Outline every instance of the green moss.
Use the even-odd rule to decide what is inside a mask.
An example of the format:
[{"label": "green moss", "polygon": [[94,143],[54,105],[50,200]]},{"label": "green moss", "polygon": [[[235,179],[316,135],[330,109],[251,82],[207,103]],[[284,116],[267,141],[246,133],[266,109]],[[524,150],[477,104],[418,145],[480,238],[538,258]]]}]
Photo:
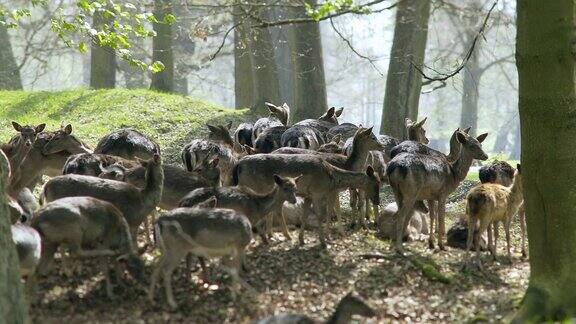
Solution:
[{"label": "green moss", "polygon": [[165,158],[170,162],[178,162],[181,147],[191,139],[201,137],[207,133],[205,123],[223,123],[232,120],[236,126],[241,121],[252,119],[248,110],[233,110],[185,96],[161,93],[148,90],[128,90],[124,89],[98,90],[79,89],[67,91],[49,92],[0,91],[0,140],[5,141],[15,133],[9,123],[13,120],[23,124],[32,124],[47,123],[47,130],[55,130],[63,123],[72,123],[75,135],[93,147],[103,135],[122,127],[134,127],[154,139],[161,145]]}]

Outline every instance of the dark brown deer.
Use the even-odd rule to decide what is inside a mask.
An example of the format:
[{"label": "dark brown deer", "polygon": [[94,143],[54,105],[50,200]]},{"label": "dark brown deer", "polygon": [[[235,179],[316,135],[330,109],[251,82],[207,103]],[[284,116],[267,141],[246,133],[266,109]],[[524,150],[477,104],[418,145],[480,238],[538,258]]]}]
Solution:
[{"label": "dark brown deer", "polygon": [[[489,157],[482,149],[482,143],[488,135],[484,134],[474,138],[461,131],[457,133],[457,139],[463,146],[457,161],[450,162],[446,158],[416,153],[402,153],[394,157],[387,166],[387,175],[399,208],[396,218],[396,233],[395,248],[401,254],[403,250],[402,237],[410,220],[408,216],[417,201],[427,200],[430,211],[430,224],[431,234],[434,227],[434,219],[438,214],[438,244],[440,249],[444,250],[445,223],[444,223],[446,199],[449,194],[456,189],[460,182],[465,178],[474,159],[485,160]],[[430,235],[429,246],[434,248],[434,235]]]},{"label": "dark brown deer", "polygon": [[289,126],[290,108],[285,102],[282,106],[276,106],[270,103],[266,103],[267,108],[268,108],[270,113],[269,117],[263,118],[258,119],[254,124],[252,130],[252,135],[251,139],[254,144],[256,143],[256,139],[260,136],[260,134],[268,128],[272,127],[283,126]]},{"label": "dark brown deer", "polygon": [[139,158],[147,160],[152,158],[154,154],[160,154],[160,149],[157,143],[140,132],[130,128],[124,128],[112,132],[102,138],[98,143],[93,153],[114,155],[129,159]]}]

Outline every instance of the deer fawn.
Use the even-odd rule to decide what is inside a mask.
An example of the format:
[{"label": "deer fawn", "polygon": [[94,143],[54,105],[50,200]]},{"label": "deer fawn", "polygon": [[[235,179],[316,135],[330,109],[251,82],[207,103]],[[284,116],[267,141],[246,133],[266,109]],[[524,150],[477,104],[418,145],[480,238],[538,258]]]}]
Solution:
[{"label": "deer fawn", "polygon": [[252,229],[249,221],[245,216],[230,209],[208,208],[177,208],[163,215],[155,223],[155,235],[157,244],[162,254],[154,269],[151,279],[148,298],[153,303],[156,283],[162,273],[167,302],[172,309],[177,307],[172,291],[171,276],[174,269],[188,253],[205,258],[222,258],[224,267],[230,274],[235,282],[251,289],[239,276],[244,260],[245,250],[252,238]]},{"label": "deer fawn", "polygon": [[[402,238],[410,220],[409,215],[417,201],[428,200],[428,207],[430,211],[430,225],[431,233],[434,228],[435,215],[438,214],[438,243],[441,250],[445,250],[443,239],[445,232],[445,225],[444,221],[446,200],[448,195],[457,188],[459,184],[465,177],[474,159],[486,160],[488,157],[482,149],[482,143],[488,135],[484,134],[474,138],[461,131],[457,133],[457,139],[462,145],[462,149],[457,160],[450,162],[445,158],[416,153],[402,153],[394,157],[387,166],[387,175],[399,208],[396,218],[396,232],[395,247],[398,252],[403,253]],[[429,247],[434,248],[434,235],[429,235]]]},{"label": "deer fawn", "polygon": [[53,178],[46,183],[43,189],[42,195],[45,202],[50,202],[60,198],[69,197],[88,196],[103,200],[111,203],[121,211],[130,226],[133,239],[136,243],[136,237],[137,229],[147,216],[152,213],[161,200],[164,177],[162,165],[159,154],[155,154],[151,160],[141,162],[146,169],[146,182],[144,188],[139,188],[131,184],[113,180],[97,178],[90,176],[72,174],[64,175]]},{"label": "deer fawn", "polygon": [[[108,258],[115,257],[117,261],[125,261],[132,276],[143,283],[143,263],[137,255],[129,227],[120,210],[110,203],[91,197],[73,197],[59,199],[51,202],[41,208],[32,222],[32,226],[40,233],[43,241],[43,249],[37,273],[44,275],[50,270],[56,252],[59,246],[64,245],[69,249],[71,257],[78,258],[89,258],[93,257]],[[112,287],[108,273],[108,262],[102,262],[106,283],[106,291],[109,298],[113,297]],[[85,250],[84,246],[94,245],[95,249]]]},{"label": "deer fawn", "polygon": [[[468,227],[467,252],[471,249],[473,237],[475,235],[479,236],[486,231],[488,231],[488,247],[493,257],[496,258],[497,238],[496,232],[498,223],[503,223],[505,231],[507,244],[507,256],[510,262],[512,261],[511,252],[510,227],[513,217],[518,211],[523,202],[522,187],[522,179],[519,163],[511,187],[507,187],[499,184],[491,183],[487,183],[481,184],[471,189],[467,196],[467,206],[466,211],[469,218]],[[480,250],[478,244],[476,250],[478,257],[478,262],[480,262],[479,256]],[[494,231],[494,240],[492,243],[492,228]],[[475,233],[476,226],[479,226],[479,230]]]}]

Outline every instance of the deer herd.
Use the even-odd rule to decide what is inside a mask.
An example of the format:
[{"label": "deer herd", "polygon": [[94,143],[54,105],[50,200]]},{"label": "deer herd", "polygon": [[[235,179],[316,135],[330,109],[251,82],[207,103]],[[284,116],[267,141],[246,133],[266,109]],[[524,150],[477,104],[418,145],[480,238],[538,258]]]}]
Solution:
[{"label": "deer herd", "polygon": [[[240,277],[245,268],[245,255],[256,232],[265,245],[273,238],[272,232],[280,228],[286,240],[291,240],[289,226],[299,226],[299,244],[304,244],[306,230],[314,230],[323,249],[327,249],[331,223],[343,235],[346,220],[341,208],[342,191],[348,191],[354,216],[351,223],[368,228],[374,223],[382,236],[393,240],[393,248],[399,253],[404,253],[403,241],[427,238],[429,247],[445,250],[445,223],[447,198],[466,177],[474,160],[488,160],[481,144],[488,135],[471,136],[468,129],[456,129],[450,140],[450,151],[445,154],[429,147],[423,120],[417,123],[406,119],[407,141],[384,135],[374,135],[372,129],[338,121],[343,109],[330,108],[320,117],[291,124],[289,106],[266,104],[271,114],[252,123],[242,123],[233,131],[230,125],[207,125],[210,135],[205,139],[194,139],[182,149],[183,166],[163,164],[160,146],[151,139],[134,129],[121,129],[104,136],[93,151],[74,135],[70,124],[56,131],[45,131],[45,125],[25,126],[12,122],[16,134],[2,147],[2,175],[12,223],[12,235],[17,247],[22,275],[26,277],[26,290],[31,302],[36,294],[37,281],[48,274],[58,253],[67,272],[76,258],[100,258],[108,297],[114,297],[108,266],[115,265],[117,274],[126,270],[137,283],[146,283],[144,264],[139,254],[138,243],[155,244],[161,253],[149,280],[148,297],[152,303],[157,282],[161,277],[169,307],[177,307],[171,284],[172,273],[184,258],[197,257],[205,272],[205,259],[221,258],[222,268],[229,273],[236,289],[255,290]],[[525,231],[520,166],[515,170],[504,162],[496,162],[480,169],[481,184],[471,189],[467,197],[466,215],[468,219],[466,249],[474,247],[480,256],[482,235],[487,231],[488,249],[495,259],[499,223],[504,224],[509,259],[511,221],[519,210],[522,233],[522,254],[525,255]],[[347,319],[354,313],[372,317],[373,311],[358,298],[349,295],[343,298],[334,316]],[[380,190],[383,184],[391,186],[396,202],[380,208]],[[32,192],[45,175],[51,178],[42,186],[39,206]],[[164,211],[159,217],[155,216],[158,209]]]}]

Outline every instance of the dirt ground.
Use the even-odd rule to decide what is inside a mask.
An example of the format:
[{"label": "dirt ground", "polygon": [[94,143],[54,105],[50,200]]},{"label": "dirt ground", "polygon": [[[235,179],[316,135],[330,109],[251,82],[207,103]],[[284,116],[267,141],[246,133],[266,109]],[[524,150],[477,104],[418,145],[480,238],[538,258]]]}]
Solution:
[{"label": "dirt ground", "polygon": [[[513,314],[519,303],[527,286],[529,267],[527,261],[520,258],[519,231],[515,225],[513,259],[511,266],[504,257],[504,241],[500,240],[499,259],[495,262],[485,253],[483,270],[463,270],[464,251],[454,249],[441,252],[428,249],[425,242],[407,243],[408,257],[400,257],[389,251],[390,243],[377,238],[374,229],[348,230],[343,235],[331,230],[328,250],[319,249],[314,233],[307,232],[305,246],[299,247],[297,243],[297,231],[292,232],[293,241],[285,241],[281,234],[277,234],[270,245],[262,245],[257,237],[251,244],[247,258],[248,273],[243,278],[257,290],[255,294],[244,291],[233,297],[229,278],[214,265],[209,285],[198,278],[199,271],[189,273],[182,264],[173,277],[174,293],[180,306],[177,311],[170,311],[166,305],[163,289],[157,289],[156,304],[151,304],[146,297],[146,292],[129,279],[124,281],[125,286],[115,286],[116,300],[106,299],[103,277],[99,272],[96,261],[85,261],[70,278],[61,273],[54,273],[40,284],[40,303],[31,310],[34,323],[242,323],[274,314],[290,312],[305,313],[319,320],[328,319],[339,299],[352,290],[362,297],[379,313],[375,319],[357,319],[362,323],[417,322],[456,322],[499,321]],[[158,255],[156,251],[149,251],[144,255],[147,265],[147,275],[151,274],[153,262]],[[464,204],[456,202],[449,206],[449,216],[452,221],[461,212]],[[379,258],[367,258],[366,254],[377,254]]]}]

